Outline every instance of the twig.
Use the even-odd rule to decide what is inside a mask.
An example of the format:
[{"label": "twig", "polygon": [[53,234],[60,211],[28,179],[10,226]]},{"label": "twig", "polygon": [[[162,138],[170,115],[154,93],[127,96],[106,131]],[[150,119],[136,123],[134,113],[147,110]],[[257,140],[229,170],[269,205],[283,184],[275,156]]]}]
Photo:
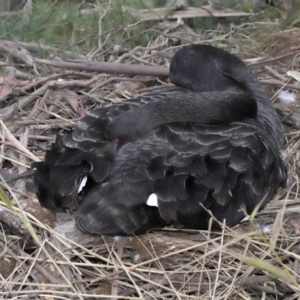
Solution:
[{"label": "twig", "polygon": [[4,136],[5,140],[9,141],[10,145],[14,146],[17,149],[21,152],[25,154],[31,159],[37,162],[41,160],[38,158],[33,154],[18,141],[10,132],[7,128],[2,120],[0,120],[0,124],[4,133]]},{"label": "twig", "polygon": [[6,53],[10,54],[13,57],[19,60],[21,60],[28,66],[33,66],[33,61],[32,57],[19,47],[14,43],[10,41],[1,40],[0,38],[0,51]]},{"label": "twig", "polygon": [[280,80],[284,83],[287,81],[288,81],[288,79],[282,75],[280,74],[275,70],[271,67],[269,66],[265,66],[264,69],[273,76]]},{"label": "twig", "polygon": [[4,178],[4,180],[6,183],[20,179],[23,179],[33,176],[35,172],[35,170],[30,170],[25,172],[24,172],[15,176],[13,176],[8,178]]},{"label": "twig", "polygon": [[254,68],[260,68],[267,65],[271,65],[277,63],[282,60],[292,57],[293,57],[299,53],[300,52],[299,48],[298,50],[292,52],[267,60],[255,63],[252,63],[248,65],[249,67]]},{"label": "twig", "polygon": [[[160,256],[158,256],[154,258],[148,260],[137,264],[127,268],[127,271],[130,271],[135,269],[141,266],[147,265],[165,258],[167,258],[176,254],[182,253],[183,252],[192,250],[197,248],[205,244],[205,242],[203,243],[199,243],[195,245],[176,251]],[[118,275],[120,275],[125,272],[125,270],[122,270],[114,272],[113,273],[101,278],[98,278],[91,281],[91,284],[94,284],[98,282],[104,281],[112,277],[114,277]],[[219,238],[216,239],[219,240]]]},{"label": "twig", "polygon": [[55,74],[50,76],[44,77],[27,85],[22,87],[20,90],[20,91],[24,92],[36,87],[42,85],[47,82],[54,80],[60,79],[72,76],[76,76],[80,75],[83,77],[89,77],[89,78],[93,77],[93,76],[89,74],[85,74],[71,71],[66,71],[58,74]]},{"label": "twig", "polygon": [[[28,127],[27,129],[26,127],[25,132],[22,133],[20,137],[20,145],[26,149],[27,149],[28,143]],[[26,193],[26,182],[23,180],[18,180],[15,184],[15,189],[18,190],[23,191],[21,192]],[[19,154],[19,161],[25,165],[27,161],[25,156],[21,154]],[[18,173],[22,173],[26,171],[26,169],[24,166],[20,165],[18,165]]]},{"label": "twig", "polygon": [[16,45],[20,45],[28,50],[33,51],[39,52],[42,51],[46,51],[50,53],[51,53],[52,56],[60,54],[62,54],[65,56],[72,57],[76,57],[79,59],[83,59],[87,58],[85,56],[75,52],[70,51],[63,49],[58,48],[51,46],[44,45],[40,44],[23,42],[18,41],[17,40]]},{"label": "twig", "polygon": [[147,66],[124,64],[111,63],[99,62],[84,62],[79,63],[64,61],[53,61],[42,59],[34,59],[34,63],[47,65],[54,66],[60,68],[65,68],[84,71],[103,73],[116,74],[124,74],[133,76],[136,75],[152,76],[157,77],[169,77],[169,72],[168,68],[162,67]]}]

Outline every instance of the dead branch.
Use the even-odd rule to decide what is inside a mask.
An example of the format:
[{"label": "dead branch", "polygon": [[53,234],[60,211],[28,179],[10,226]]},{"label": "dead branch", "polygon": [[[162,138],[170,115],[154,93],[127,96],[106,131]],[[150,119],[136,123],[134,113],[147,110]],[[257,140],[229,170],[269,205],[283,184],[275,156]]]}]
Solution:
[{"label": "dead branch", "polygon": [[2,40],[0,38],[0,50],[1,52],[9,54],[11,57],[19,61],[21,60],[24,63],[29,66],[32,66],[33,64],[33,60],[31,56],[27,53],[27,50],[21,48],[16,46],[16,44],[10,41]]},{"label": "dead branch", "polygon": [[18,150],[22,153],[27,156],[34,161],[40,161],[40,159],[39,159],[26,148],[13,136],[7,128],[2,120],[0,120],[0,124],[2,127],[2,128],[4,135],[4,140],[9,142],[9,145],[12,146]]},{"label": "dead branch", "polygon": [[58,61],[54,61],[43,59],[39,59],[35,58],[33,63],[43,64],[60,68],[65,68],[83,71],[102,73],[115,74],[123,74],[132,76],[137,75],[149,76],[160,77],[169,77],[169,72],[168,68],[162,67],[146,66],[125,64],[121,64],[101,62],[78,62]]},{"label": "dead branch", "polygon": [[254,68],[260,68],[264,66],[271,65],[283,60],[289,58],[296,56],[300,51],[299,49],[297,50],[292,52],[279,56],[276,57],[271,59],[258,62],[254,63],[248,64],[249,67]]}]

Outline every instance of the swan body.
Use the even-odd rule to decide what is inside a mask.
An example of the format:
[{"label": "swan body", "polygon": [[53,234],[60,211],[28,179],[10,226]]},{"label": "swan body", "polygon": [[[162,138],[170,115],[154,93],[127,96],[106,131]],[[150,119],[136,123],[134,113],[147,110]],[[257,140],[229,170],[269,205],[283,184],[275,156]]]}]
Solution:
[{"label": "swan body", "polygon": [[[179,227],[206,229],[212,214],[215,219],[213,228],[224,222],[229,226],[236,225],[259,204],[261,209],[274,195],[277,189],[285,184],[287,176],[285,164],[280,154],[283,142],[283,130],[280,120],[255,75],[240,59],[224,51],[207,45],[192,45],[184,48],[176,53],[171,62],[170,77],[175,86],[163,89],[159,92],[126,101],[93,111],[79,121],[71,133],[57,137],[55,144],[48,150],[44,161],[33,165],[36,169],[34,177],[39,201],[45,207],[55,211],[76,210],[76,223],[81,230],[92,234],[121,235],[141,234],[151,229],[168,225]],[[78,201],[78,193],[83,189],[83,198]]]}]

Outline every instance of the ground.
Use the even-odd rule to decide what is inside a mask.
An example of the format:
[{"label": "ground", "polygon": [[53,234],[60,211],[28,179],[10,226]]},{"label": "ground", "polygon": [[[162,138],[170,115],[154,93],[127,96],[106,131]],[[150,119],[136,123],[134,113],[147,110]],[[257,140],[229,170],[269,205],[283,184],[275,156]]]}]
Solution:
[{"label": "ground", "polygon": [[[99,42],[100,47],[87,55],[88,40],[77,44],[78,52],[54,45],[11,39],[0,39],[2,72],[0,96],[1,132],[1,186],[9,200],[0,192],[0,298],[6,299],[86,299],[280,299],[299,299],[300,286],[299,267],[300,248],[299,239],[300,228],[299,207],[299,135],[300,121],[298,72],[299,68],[299,47],[300,33],[295,15],[292,23],[287,24],[284,14],[290,13],[275,7],[278,14],[264,15],[230,19],[224,18],[213,20],[211,29],[199,32],[191,20],[180,26],[174,21],[154,22],[146,28],[147,45],[140,46],[144,41],[133,35],[139,42],[135,45],[124,42],[114,46],[106,45],[103,39]],[[141,65],[156,66],[161,74],[165,74],[171,57],[181,46],[191,43],[208,43],[236,54],[255,70],[267,93],[283,119],[286,135],[285,148],[290,180],[287,188],[279,190],[276,196],[268,206],[248,221],[234,228],[225,228],[221,231],[178,230],[167,228],[137,237],[128,237],[115,242],[112,238],[83,235],[74,225],[72,216],[65,214],[56,215],[40,207],[34,193],[31,178],[21,179],[8,182],[7,178],[24,172],[33,161],[43,158],[47,149],[57,133],[72,128],[78,119],[90,110],[152,91],[163,85],[171,84],[165,76],[134,76],[103,73],[100,65],[98,72],[89,70],[85,62],[89,59],[103,61]],[[279,90],[287,90],[295,94],[295,101],[288,103],[278,100]]]}]

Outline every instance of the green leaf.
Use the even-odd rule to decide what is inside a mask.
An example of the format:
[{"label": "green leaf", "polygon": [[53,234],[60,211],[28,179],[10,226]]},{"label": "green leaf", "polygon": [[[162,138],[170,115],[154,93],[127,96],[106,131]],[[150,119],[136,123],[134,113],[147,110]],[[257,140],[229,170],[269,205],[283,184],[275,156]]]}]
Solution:
[{"label": "green leaf", "polygon": [[3,191],[2,187],[0,187],[0,200],[5,203],[8,207],[13,209],[13,206],[12,202],[6,194],[4,190]]},{"label": "green leaf", "polygon": [[257,259],[258,258],[249,257],[230,251],[230,254],[234,257],[249,265],[254,267],[257,269],[265,271],[269,273],[279,279],[280,279],[285,282],[297,284],[292,276],[288,271],[275,266],[270,263],[263,260]]}]

